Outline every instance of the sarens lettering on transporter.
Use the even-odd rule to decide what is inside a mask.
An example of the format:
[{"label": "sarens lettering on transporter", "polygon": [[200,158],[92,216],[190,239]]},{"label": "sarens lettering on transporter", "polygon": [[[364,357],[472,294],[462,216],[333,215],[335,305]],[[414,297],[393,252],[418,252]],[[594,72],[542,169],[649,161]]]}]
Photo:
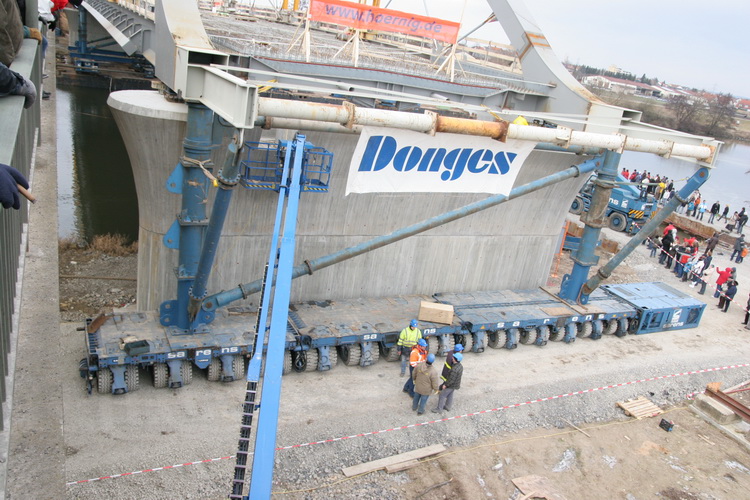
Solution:
[{"label": "sarens lettering on transporter", "polygon": [[393,129],[366,127],[363,131],[352,159],[346,193],[391,192],[455,192],[509,194],[521,166],[533,148],[533,143],[521,141],[510,141],[503,143],[487,138],[453,134],[437,134],[433,136],[416,132]]}]

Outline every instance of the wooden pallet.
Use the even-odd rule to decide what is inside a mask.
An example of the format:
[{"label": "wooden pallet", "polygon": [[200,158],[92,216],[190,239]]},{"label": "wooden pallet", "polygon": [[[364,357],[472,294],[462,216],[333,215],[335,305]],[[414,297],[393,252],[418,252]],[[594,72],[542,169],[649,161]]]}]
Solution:
[{"label": "wooden pallet", "polygon": [[637,419],[641,419],[647,417],[651,417],[665,413],[659,407],[643,396],[634,399],[616,403],[616,405],[623,409],[628,416],[631,416]]}]

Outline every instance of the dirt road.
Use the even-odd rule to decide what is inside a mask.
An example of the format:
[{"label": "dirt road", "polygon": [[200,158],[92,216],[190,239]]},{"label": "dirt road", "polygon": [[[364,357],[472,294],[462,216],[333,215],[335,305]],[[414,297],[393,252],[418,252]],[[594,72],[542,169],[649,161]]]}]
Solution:
[{"label": "dirt road", "polygon": [[[656,265],[642,246],[629,260],[614,280],[662,280],[708,302],[701,328],[625,338],[580,339],[573,344],[549,343],[546,347],[520,346],[515,351],[495,350],[465,356],[464,382],[450,414],[416,416],[402,391],[397,364],[382,362],[365,369],[338,365],[332,372],[294,374],[284,377],[279,425],[274,488],[280,498],[415,498],[429,487],[451,480],[423,498],[517,498],[511,479],[532,474],[545,476],[565,498],[744,498],[750,489],[750,453],[684,408],[686,395],[703,390],[708,382],[723,381],[726,387],[750,379],[750,331],[740,328],[744,314],[736,308],[721,314],[710,295],[701,296]],[[67,451],[65,478],[71,482],[217,458],[210,462],[67,486],[69,498],[221,498],[227,495],[233,470],[232,456],[236,450],[244,383],[213,384],[197,373],[191,386],[178,390],[153,389],[148,372],[142,372],[141,390],[123,397],[87,395],[75,368],[83,353],[83,343],[75,324],[62,325],[64,356],[58,367],[63,386],[64,434]],[[383,471],[345,481],[340,468],[441,442],[449,447],[450,454],[406,472],[386,475]],[[672,433],[660,429],[659,418],[636,421],[624,416],[614,403],[643,395],[669,411],[665,417],[676,423]],[[740,282],[750,284],[750,272],[740,268]],[[590,437],[571,428],[568,422],[583,428]]]}]

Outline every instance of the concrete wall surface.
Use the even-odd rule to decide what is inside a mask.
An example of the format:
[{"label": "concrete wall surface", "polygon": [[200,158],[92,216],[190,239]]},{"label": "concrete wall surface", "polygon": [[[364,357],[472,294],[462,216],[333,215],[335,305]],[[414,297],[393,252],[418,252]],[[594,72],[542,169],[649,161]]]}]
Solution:
[{"label": "concrete wall surface", "polygon": [[[545,283],[567,210],[585,177],[558,184],[413,237],[295,280],[292,300],[299,301],[455,291],[534,288]],[[187,106],[168,103],[154,92],[127,91],[111,93],[110,104],[130,155],[138,195],[140,219],[138,289],[138,307],[142,310],[156,309],[162,301],[175,298],[177,251],[164,248],[162,239],[180,209],[179,195],[166,192],[165,182],[180,158]],[[344,195],[349,163],[359,136],[307,132],[308,141],[335,154],[329,193],[303,193],[300,203],[295,263],[314,259],[482,199],[488,195],[424,193],[406,195],[385,193]],[[209,284],[209,294],[261,278],[271,239],[277,196],[273,191],[236,189]],[[584,161],[585,157],[564,153],[534,151],[525,163],[514,185],[519,186]],[[275,135],[291,138],[290,131],[272,131]],[[213,197],[208,193],[209,212]]]}]

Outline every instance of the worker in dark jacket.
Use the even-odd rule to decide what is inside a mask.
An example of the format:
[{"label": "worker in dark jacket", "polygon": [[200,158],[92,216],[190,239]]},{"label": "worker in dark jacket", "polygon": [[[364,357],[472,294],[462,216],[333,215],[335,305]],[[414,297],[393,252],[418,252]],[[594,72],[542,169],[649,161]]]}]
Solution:
[{"label": "worker in dark jacket", "polygon": [[461,362],[463,357],[460,352],[453,355],[453,362],[448,372],[447,376],[440,387],[441,392],[440,393],[437,407],[432,410],[433,413],[441,413],[443,410],[450,411],[453,401],[454,392],[460,388],[461,380],[462,378],[463,366]]},{"label": "worker in dark jacket", "polygon": [[461,353],[464,349],[462,344],[456,344],[453,350],[446,352],[446,359],[442,369],[441,376],[441,383],[445,382],[448,375],[453,364],[453,360],[456,353]]},{"label": "worker in dark jacket", "polygon": [[723,312],[727,312],[730,303],[733,299],[737,292],[737,288],[738,282],[735,280],[729,280],[727,283],[728,287],[726,291],[721,295],[718,306]]}]

